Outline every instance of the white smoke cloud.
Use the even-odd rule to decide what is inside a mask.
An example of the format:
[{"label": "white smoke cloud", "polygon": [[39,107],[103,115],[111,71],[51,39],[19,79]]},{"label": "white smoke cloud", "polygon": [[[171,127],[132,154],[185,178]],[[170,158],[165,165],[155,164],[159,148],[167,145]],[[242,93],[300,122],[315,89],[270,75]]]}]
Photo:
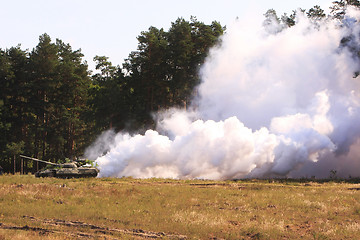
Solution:
[{"label": "white smoke cloud", "polygon": [[360,16],[357,11],[351,10],[343,27],[331,20],[315,26],[304,16],[299,17],[297,25],[276,34],[268,35],[262,28],[262,19],[247,21],[236,21],[222,38],[222,44],[212,50],[201,71],[202,82],[198,89],[200,96],[198,100],[196,113],[173,109],[159,115],[157,131],[149,130],[143,135],[132,136],[126,133],[119,133],[114,137],[107,154],[96,159],[101,177],[112,176],[117,177],[128,176],[139,177],[229,179],[249,177],[288,176],[315,176],[326,177],[330,170],[337,168],[342,175],[356,175],[355,169],[347,165],[360,165],[355,156],[359,145],[360,125],[359,79],[353,77],[355,72],[359,70],[359,61],[346,47],[340,45],[341,39],[352,34],[352,47],[357,45],[360,27],[356,19]]},{"label": "white smoke cloud", "polygon": [[106,131],[105,131],[97,138],[95,142],[88,147],[85,151],[84,155],[86,158],[94,160],[108,152],[111,148],[115,147],[115,139],[116,133],[112,130],[108,130]]}]

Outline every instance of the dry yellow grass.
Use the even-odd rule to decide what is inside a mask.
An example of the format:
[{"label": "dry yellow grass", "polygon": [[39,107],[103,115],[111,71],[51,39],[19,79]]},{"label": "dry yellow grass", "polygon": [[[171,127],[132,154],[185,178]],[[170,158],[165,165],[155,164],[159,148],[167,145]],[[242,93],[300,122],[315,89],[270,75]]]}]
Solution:
[{"label": "dry yellow grass", "polygon": [[96,179],[37,179],[30,175],[6,175],[0,177],[0,240],[7,239],[74,239],[85,238],[130,239],[156,238],[163,239],[296,239],[360,239],[360,185],[352,183],[285,181],[246,180],[242,181],[216,181],[153,179],[141,180],[129,178],[117,179],[110,178]]}]

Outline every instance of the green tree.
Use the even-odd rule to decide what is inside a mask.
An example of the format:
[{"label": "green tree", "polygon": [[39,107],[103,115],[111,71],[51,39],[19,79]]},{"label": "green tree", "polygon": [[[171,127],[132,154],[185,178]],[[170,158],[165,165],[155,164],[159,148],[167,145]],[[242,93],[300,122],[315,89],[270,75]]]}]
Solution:
[{"label": "green tree", "polygon": [[131,100],[130,118],[134,120],[133,125],[140,128],[153,124],[152,120],[151,113],[160,109],[160,107],[167,105],[169,90],[168,84],[171,79],[168,72],[169,71],[168,60],[168,47],[167,33],[162,29],[158,29],[154,27],[150,27],[148,31],[143,31],[139,37],[138,35],[138,50],[131,53],[126,61],[124,65],[124,69],[127,75],[125,79],[127,87],[125,92]]},{"label": "green tree", "polygon": [[6,153],[11,156],[11,157],[13,161],[13,173],[15,174],[17,170],[17,166],[20,166],[21,173],[23,173],[23,162],[21,159],[21,165],[15,160],[17,160],[17,156],[23,152],[24,148],[24,141],[23,143],[22,141],[17,143],[13,142],[6,145],[7,151]]},{"label": "green tree", "polygon": [[8,138],[12,135],[10,134],[11,124],[9,121],[9,117],[11,113],[9,106],[8,100],[10,95],[9,87],[13,85],[11,83],[14,75],[11,68],[11,63],[8,55],[8,51],[0,49],[0,90],[1,88],[0,95],[0,151],[2,155],[0,162],[0,164],[5,170],[10,168],[11,163],[11,159],[6,155],[7,151]]},{"label": "green tree", "polygon": [[295,19],[296,17],[296,11],[292,11],[294,12],[289,16],[285,13],[281,16],[281,22],[283,26],[287,27],[291,27],[295,25],[296,23]]},{"label": "green tree", "polygon": [[171,106],[175,106],[186,107],[191,101],[195,92],[194,91],[195,87],[200,83],[199,70],[200,67],[204,62],[210,48],[218,43],[219,38],[225,30],[218,22],[214,21],[211,25],[207,25],[202,22],[199,22],[195,17],[191,17],[191,23],[180,18],[172,24],[168,34],[169,48],[169,60],[168,60],[170,71],[169,75],[171,80],[170,82],[170,97]]},{"label": "green tree", "polygon": [[0,100],[1,122],[0,127],[3,132],[0,142],[0,149],[2,153],[3,161],[10,161],[14,154],[10,150],[11,143],[13,144],[24,141],[29,131],[27,121],[29,116],[27,107],[28,89],[28,79],[27,75],[28,57],[28,53],[20,49],[20,46],[16,46],[1,52],[0,63],[1,95]]},{"label": "green tree", "polygon": [[[88,89],[90,85],[90,79],[88,75],[88,65],[82,61],[83,55],[80,50],[73,51],[70,45],[65,43],[58,39],[56,41],[56,45],[58,49],[58,64],[56,70],[58,74],[58,84],[56,93],[53,100],[53,104],[55,107],[52,122],[53,128],[52,126],[51,138],[48,139],[53,145],[53,153],[57,156],[61,155],[69,157],[76,155],[82,150],[85,143],[84,136],[84,132],[86,128],[84,116],[86,109]],[[60,152],[55,152],[60,150]]]},{"label": "green tree", "polygon": [[0,89],[1,87],[0,96],[0,113],[1,123],[0,128],[1,132],[0,139],[0,148],[1,152],[5,151],[6,147],[7,138],[11,125],[8,120],[8,117],[10,113],[9,108],[8,99],[10,94],[9,87],[12,86],[13,73],[11,67],[10,58],[9,60],[8,51],[0,49]]},{"label": "green tree", "polygon": [[360,4],[359,0],[339,0],[341,1],[336,1],[332,2],[332,6],[330,8],[331,12],[330,13],[333,18],[341,20],[344,18],[346,11],[346,10],[348,6],[352,6],[358,8],[360,8]]},{"label": "green tree", "polygon": [[51,42],[50,35],[44,34],[39,37],[39,43],[33,50],[30,55],[30,59],[31,79],[29,83],[32,91],[32,95],[30,100],[30,104],[32,108],[32,112],[34,113],[36,118],[35,125],[33,126],[35,147],[34,148],[33,153],[35,157],[45,158],[46,154],[48,134],[51,127],[49,124],[53,115],[55,107],[53,104],[53,100],[57,94],[57,86],[59,86],[59,79],[57,75],[57,66],[59,63],[58,59],[59,59],[57,46]]},{"label": "green tree", "polygon": [[138,127],[154,124],[150,113],[158,110],[175,106],[180,107],[186,107],[193,97],[195,87],[199,84],[200,80],[198,73],[199,67],[204,61],[210,47],[217,43],[220,35],[222,35],[225,29],[218,22],[214,22],[210,25],[205,24],[192,17],[190,22],[180,18],[171,24],[170,30],[166,32],[162,29],[158,29],[154,27],[150,27],[148,31],[142,32],[138,39],[138,50],[131,53],[123,66],[125,73],[125,80],[131,104],[130,112]]},{"label": "green tree", "polygon": [[29,60],[30,78],[29,84],[31,89],[31,96],[29,100],[29,106],[31,106],[31,111],[35,119],[34,126],[32,126],[34,146],[32,150],[31,155],[42,158],[49,159],[70,157],[79,152],[84,142],[82,134],[85,129],[83,114],[85,110],[87,99],[87,92],[90,82],[88,75],[87,64],[82,61],[83,55],[80,50],[73,51],[70,45],[58,40],[53,44],[49,35],[44,34],[39,37],[39,43],[36,47],[30,54]]},{"label": "green tree", "polygon": [[112,128],[119,130],[124,129],[129,117],[129,106],[132,104],[128,101],[129,91],[128,93],[124,75],[120,67],[114,67],[107,57],[103,56],[97,56],[93,58],[96,63],[96,70],[100,71],[92,76],[92,83],[89,91],[90,97],[88,103],[91,109],[90,117],[95,123],[95,132],[98,133],[107,129]]},{"label": "green tree", "polygon": [[263,21],[263,25],[266,31],[271,34],[275,34],[281,31],[282,29],[281,23],[276,11],[274,9],[270,9],[263,15],[265,16],[265,20]]},{"label": "green tree", "polygon": [[306,13],[307,17],[315,21],[316,22],[317,22],[325,18],[326,16],[325,12],[324,12],[319,5],[315,5],[313,8],[309,9]]}]

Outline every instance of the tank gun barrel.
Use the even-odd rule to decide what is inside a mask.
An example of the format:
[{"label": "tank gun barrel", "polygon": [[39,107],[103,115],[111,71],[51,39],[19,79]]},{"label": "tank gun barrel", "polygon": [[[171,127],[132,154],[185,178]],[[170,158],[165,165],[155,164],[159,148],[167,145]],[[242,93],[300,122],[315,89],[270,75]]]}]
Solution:
[{"label": "tank gun barrel", "polygon": [[30,157],[22,155],[20,155],[20,157],[36,161],[44,163],[49,164],[49,165],[60,166],[60,164],[58,164],[42,160],[35,158]]}]

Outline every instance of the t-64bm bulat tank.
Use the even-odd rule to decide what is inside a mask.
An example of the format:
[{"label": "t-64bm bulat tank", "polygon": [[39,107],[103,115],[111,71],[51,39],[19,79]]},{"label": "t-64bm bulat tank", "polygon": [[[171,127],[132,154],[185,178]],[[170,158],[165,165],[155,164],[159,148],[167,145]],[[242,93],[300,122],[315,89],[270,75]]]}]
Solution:
[{"label": "t-64bm bulat tank", "polygon": [[35,177],[46,177],[67,178],[74,178],[91,177],[95,177],[98,175],[99,171],[96,167],[79,166],[82,165],[78,162],[72,162],[60,164],[50,162],[22,155],[20,155],[20,157],[48,164],[49,166],[35,173]]}]

